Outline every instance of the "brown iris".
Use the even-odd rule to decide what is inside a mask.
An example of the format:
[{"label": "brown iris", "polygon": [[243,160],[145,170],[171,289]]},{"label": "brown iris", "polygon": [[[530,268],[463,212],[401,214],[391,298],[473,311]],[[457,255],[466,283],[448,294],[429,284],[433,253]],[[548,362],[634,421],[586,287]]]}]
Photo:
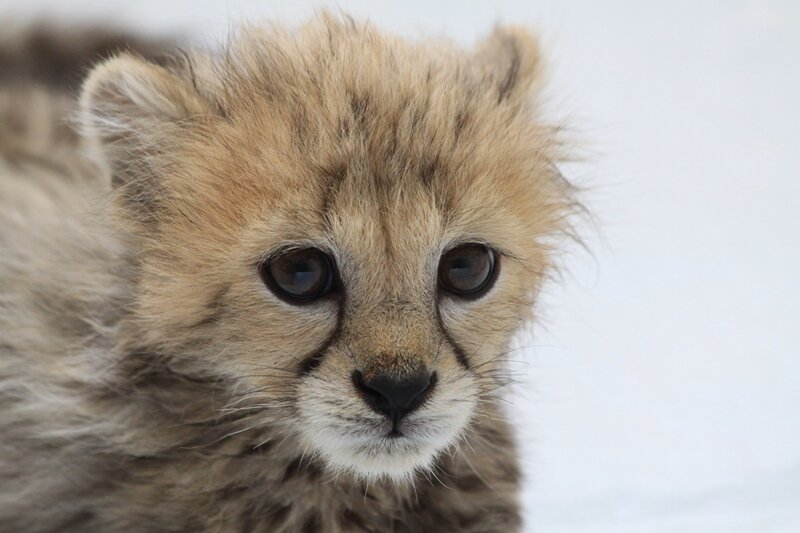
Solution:
[{"label": "brown iris", "polygon": [[495,278],[496,266],[496,256],[492,249],[482,244],[472,243],[459,246],[448,251],[443,255],[440,261],[438,278],[440,288],[451,294],[462,297],[476,297],[482,295],[491,285]]},{"label": "brown iris", "polygon": [[306,249],[291,250],[280,254],[261,263],[259,267],[261,276],[267,286],[277,295],[293,303],[304,303],[324,296],[332,290],[334,278],[333,264],[330,258],[320,250],[315,248],[304,248]]}]

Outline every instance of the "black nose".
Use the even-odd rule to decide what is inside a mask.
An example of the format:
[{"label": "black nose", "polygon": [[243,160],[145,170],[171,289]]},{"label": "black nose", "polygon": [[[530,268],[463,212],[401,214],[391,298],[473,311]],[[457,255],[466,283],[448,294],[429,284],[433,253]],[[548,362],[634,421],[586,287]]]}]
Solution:
[{"label": "black nose", "polygon": [[436,373],[419,373],[407,378],[398,380],[380,373],[366,381],[360,371],[356,370],[352,376],[355,387],[361,394],[365,401],[373,410],[386,416],[392,421],[396,431],[397,422],[422,404],[430,394],[437,380]]}]

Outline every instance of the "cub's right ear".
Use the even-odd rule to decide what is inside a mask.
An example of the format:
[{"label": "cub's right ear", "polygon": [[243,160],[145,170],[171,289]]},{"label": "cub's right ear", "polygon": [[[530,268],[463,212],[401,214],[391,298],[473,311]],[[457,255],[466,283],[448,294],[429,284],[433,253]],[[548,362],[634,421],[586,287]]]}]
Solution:
[{"label": "cub's right ear", "polygon": [[524,28],[516,26],[498,26],[489,37],[478,44],[475,55],[478,64],[494,82],[498,96],[498,101],[524,101],[532,96],[532,92],[541,74],[541,56],[537,39],[533,34]]},{"label": "cub's right ear", "polygon": [[136,196],[153,194],[152,188],[159,189],[159,158],[186,125],[186,119],[195,116],[213,114],[213,109],[192,84],[178,73],[130,54],[122,54],[95,67],[84,84],[80,101],[80,121],[97,161],[109,171],[114,188],[124,185],[133,188]]}]

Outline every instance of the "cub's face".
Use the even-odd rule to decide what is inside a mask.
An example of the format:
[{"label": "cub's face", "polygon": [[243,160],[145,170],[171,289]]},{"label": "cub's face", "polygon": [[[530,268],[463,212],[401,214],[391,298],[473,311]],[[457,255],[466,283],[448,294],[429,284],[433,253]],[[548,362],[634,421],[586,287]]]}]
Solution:
[{"label": "cub's face", "polygon": [[[513,289],[514,260],[504,254],[508,246],[476,221],[469,229],[463,223],[448,227],[427,187],[407,184],[411,191],[394,191],[386,197],[353,174],[321,189],[305,224],[290,216],[274,240],[264,240],[252,249],[255,257],[261,254],[257,269],[250,268],[250,283],[241,286],[241,298],[254,298],[255,308],[245,313],[256,320],[246,328],[264,328],[264,317],[282,317],[265,340],[291,333],[283,344],[269,348],[250,347],[246,353],[261,356],[269,350],[272,360],[296,372],[292,402],[303,441],[335,466],[369,476],[382,475],[401,477],[430,462],[435,454],[455,441],[474,414],[480,395],[490,387],[491,365],[517,321],[502,293]],[[278,221],[264,220],[264,227],[278,227]],[[266,230],[255,225],[254,236]]]},{"label": "cub's face", "polygon": [[457,442],[482,415],[482,404],[490,400],[510,337],[528,315],[548,260],[544,240],[559,230],[569,202],[568,191],[553,169],[549,134],[534,121],[529,89],[537,55],[528,37],[518,32],[498,32],[473,55],[417,46],[380,36],[370,29],[328,19],[310,24],[293,36],[252,33],[216,63],[198,56],[192,69],[156,66],[131,57],[117,58],[96,69],[85,86],[83,104],[88,131],[116,187],[120,217],[135,249],[136,341],[170,355],[174,368],[229,384],[225,413],[248,411],[247,428],[238,438],[285,439],[324,459],[331,468],[369,477],[407,478]]}]

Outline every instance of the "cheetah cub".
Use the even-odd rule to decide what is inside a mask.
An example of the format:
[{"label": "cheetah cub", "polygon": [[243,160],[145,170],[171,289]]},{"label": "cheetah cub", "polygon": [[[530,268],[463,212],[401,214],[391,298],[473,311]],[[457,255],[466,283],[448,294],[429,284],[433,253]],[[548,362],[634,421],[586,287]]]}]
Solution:
[{"label": "cheetah cub", "polygon": [[551,265],[553,248],[574,205],[572,192],[554,165],[560,158],[553,130],[536,117],[540,59],[534,39],[522,29],[499,28],[472,50],[441,41],[408,41],[338,15],[321,14],[296,29],[269,25],[244,27],[219,52],[178,52],[156,59],[146,53],[120,52],[95,63],[75,100],[69,85],[34,71],[0,77],[0,531],[23,531],[508,532],[520,529],[519,472],[511,429],[497,402],[511,335],[531,317],[535,295]]}]

